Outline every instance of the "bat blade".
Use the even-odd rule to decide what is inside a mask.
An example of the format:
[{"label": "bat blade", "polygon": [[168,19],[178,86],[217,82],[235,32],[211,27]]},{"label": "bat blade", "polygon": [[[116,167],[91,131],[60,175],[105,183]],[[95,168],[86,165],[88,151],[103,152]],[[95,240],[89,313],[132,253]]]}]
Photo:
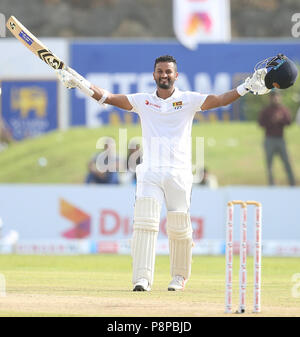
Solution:
[{"label": "bat blade", "polygon": [[61,60],[54,54],[35,36],[23,25],[12,15],[7,21],[6,26],[15,37],[25,46],[47,64],[54,69],[62,69],[66,67],[63,61]]}]

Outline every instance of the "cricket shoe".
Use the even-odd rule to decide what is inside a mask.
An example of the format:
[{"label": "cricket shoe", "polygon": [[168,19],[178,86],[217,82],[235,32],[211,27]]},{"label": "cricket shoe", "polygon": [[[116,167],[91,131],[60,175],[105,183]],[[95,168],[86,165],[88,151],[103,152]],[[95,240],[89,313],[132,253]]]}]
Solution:
[{"label": "cricket shoe", "polygon": [[178,275],[176,275],[169,284],[168,287],[168,291],[177,291],[184,290],[185,285],[187,280],[182,276]]},{"label": "cricket shoe", "polygon": [[138,280],[134,285],[133,291],[150,291],[151,289],[151,288],[147,279],[143,278],[142,278]]}]

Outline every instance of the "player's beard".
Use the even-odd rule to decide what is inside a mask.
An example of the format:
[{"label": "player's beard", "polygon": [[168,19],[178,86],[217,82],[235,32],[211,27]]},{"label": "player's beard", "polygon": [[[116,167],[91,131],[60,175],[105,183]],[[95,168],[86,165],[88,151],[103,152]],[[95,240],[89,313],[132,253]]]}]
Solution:
[{"label": "player's beard", "polygon": [[164,89],[169,89],[173,86],[174,82],[173,80],[172,82],[172,80],[168,78],[167,81],[162,83],[161,80],[161,79],[160,77],[157,81],[156,79],[156,83],[159,88]]}]

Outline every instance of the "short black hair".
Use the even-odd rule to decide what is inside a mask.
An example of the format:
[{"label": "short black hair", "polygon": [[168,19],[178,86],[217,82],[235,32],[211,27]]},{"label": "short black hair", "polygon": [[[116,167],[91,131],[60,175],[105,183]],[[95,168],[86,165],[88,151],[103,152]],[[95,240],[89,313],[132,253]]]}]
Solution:
[{"label": "short black hair", "polygon": [[157,64],[163,62],[170,62],[174,63],[175,69],[177,72],[177,64],[176,60],[173,56],[169,55],[162,55],[164,56],[159,56],[161,57],[156,58],[154,66],[154,71],[155,69]]}]

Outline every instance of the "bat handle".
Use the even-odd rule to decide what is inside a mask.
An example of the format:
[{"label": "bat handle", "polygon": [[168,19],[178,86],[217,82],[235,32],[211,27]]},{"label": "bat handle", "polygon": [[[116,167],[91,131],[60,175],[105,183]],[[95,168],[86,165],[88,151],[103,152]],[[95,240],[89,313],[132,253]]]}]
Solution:
[{"label": "bat handle", "polygon": [[85,94],[89,96],[93,96],[94,95],[94,91],[91,88],[91,83],[72,68],[70,67],[66,67],[66,71],[67,71],[75,77],[78,81],[77,87]]}]

